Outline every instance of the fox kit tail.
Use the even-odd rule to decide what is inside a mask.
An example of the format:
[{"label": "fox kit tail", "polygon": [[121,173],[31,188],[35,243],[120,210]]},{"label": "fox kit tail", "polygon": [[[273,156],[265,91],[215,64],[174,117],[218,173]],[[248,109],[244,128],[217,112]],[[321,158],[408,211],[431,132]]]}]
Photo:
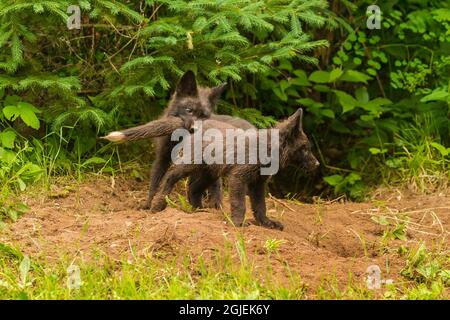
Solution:
[{"label": "fox kit tail", "polygon": [[110,133],[106,136],[100,138],[114,142],[119,142],[132,141],[163,136],[171,134],[175,129],[184,128],[186,124],[181,118],[175,117],[169,117],[153,121],[146,124],[131,128],[119,131],[115,131]]}]

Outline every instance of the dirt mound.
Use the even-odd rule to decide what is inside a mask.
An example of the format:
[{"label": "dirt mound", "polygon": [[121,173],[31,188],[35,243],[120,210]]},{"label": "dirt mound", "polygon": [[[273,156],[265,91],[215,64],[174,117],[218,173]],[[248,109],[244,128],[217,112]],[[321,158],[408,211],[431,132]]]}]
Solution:
[{"label": "dirt mound", "polygon": [[[381,237],[386,227],[375,222],[372,217],[387,217],[388,221],[398,224],[408,220],[406,237],[409,243],[423,241],[427,242],[440,241],[447,236],[450,223],[450,195],[395,197],[378,200],[368,203],[349,203],[327,202],[310,204],[267,198],[268,215],[281,221],[285,227],[284,231],[270,230],[252,224],[250,209],[246,212],[251,225],[244,228],[235,228],[227,223],[222,212],[216,210],[188,213],[172,208],[153,214],[137,209],[146,197],[147,184],[123,179],[110,180],[99,178],[73,187],[68,184],[59,184],[48,194],[29,196],[25,200],[32,210],[1,233],[0,241],[19,246],[25,253],[43,257],[47,260],[56,260],[63,254],[89,259],[93,250],[101,250],[116,259],[126,256],[154,254],[163,257],[189,252],[194,257],[208,257],[223,249],[227,242],[233,243],[238,239],[244,239],[247,253],[257,267],[263,267],[268,263],[267,254],[269,244],[278,241],[279,248],[270,263],[276,275],[282,280],[289,277],[286,267],[286,262],[292,271],[300,275],[302,280],[312,287],[317,287],[326,275],[332,275],[345,284],[350,272],[356,281],[364,281],[366,268],[371,264],[386,265],[386,255],[379,250]],[[395,279],[405,262],[389,256],[389,277]],[[227,204],[224,211],[229,212]]]}]

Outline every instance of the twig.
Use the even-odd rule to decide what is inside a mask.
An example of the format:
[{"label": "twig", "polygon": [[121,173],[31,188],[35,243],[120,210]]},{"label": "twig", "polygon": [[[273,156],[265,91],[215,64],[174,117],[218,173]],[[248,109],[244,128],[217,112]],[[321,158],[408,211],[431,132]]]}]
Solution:
[{"label": "twig", "polygon": [[441,232],[444,233],[445,231],[443,226],[439,218],[434,211],[429,212],[431,213],[431,214],[435,219],[435,221],[437,221],[441,229]]},{"label": "twig", "polygon": [[112,62],[111,60],[112,56],[108,56],[105,52],[105,56],[107,57],[108,61],[113,68],[116,72],[116,73],[120,75],[120,73],[113,63]]},{"label": "twig", "polygon": [[283,202],[278,199],[274,198],[269,192],[269,198],[275,202],[283,206],[293,212],[296,212],[296,210],[295,210]]}]

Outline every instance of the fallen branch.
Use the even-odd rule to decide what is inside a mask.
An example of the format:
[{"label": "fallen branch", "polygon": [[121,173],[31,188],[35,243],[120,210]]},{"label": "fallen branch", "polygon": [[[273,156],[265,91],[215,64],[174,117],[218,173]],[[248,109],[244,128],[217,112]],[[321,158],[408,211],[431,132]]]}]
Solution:
[{"label": "fallen branch", "polygon": [[269,193],[269,198],[275,202],[283,206],[289,210],[293,212],[296,212],[296,210],[295,210],[289,206],[285,203],[278,199],[277,199],[274,197]]}]

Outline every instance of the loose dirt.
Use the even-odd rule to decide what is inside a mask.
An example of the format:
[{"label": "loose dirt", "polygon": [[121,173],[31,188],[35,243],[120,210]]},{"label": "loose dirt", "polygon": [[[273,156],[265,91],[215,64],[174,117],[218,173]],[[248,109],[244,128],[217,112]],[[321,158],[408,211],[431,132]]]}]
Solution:
[{"label": "loose dirt", "polygon": [[[62,182],[54,185],[52,192],[30,193],[23,199],[32,210],[0,232],[0,241],[18,247],[25,253],[51,261],[56,261],[63,255],[90,259],[95,250],[100,250],[115,259],[137,256],[156,255],[172,257],[188,253],[193,257],[209,257],[225,249],[227,243],[234,243],[239,238],[244,239],[247,254],[257,269],[264,270],[270,262],[275,276],[282,281],[287,281],[290,277],[285,264],[311,288],[317,288],[327,276],[333,277],[345,286],[351,273],[353,281],[364,283],[367,267],[375,264],[381,267],[384,277],[401,281],[400,271],[405,266],[405,259],[400,259],[398,254],[381,250],[382,236],[387,227],[377,223],[371,218],[383,216],[395,226],[408,219],[406,241],[390,240],[389,247],[394,248],[399,245],[414,246],[423,241],[431,248],[443,245],[448,248],[448,238],[450,227],[450,194],[416,195],[398,192],[388,192],[386,196],[364,203],[343,202],[335,201],[307,204],[267,197],[268,216],[281,221],[285,227],[284,231],[270,230],[252,224],[251,211],[247,208],[248,227],[236,228],[226,222],[223,212],[210,209],[201,212],[187,213],[171,207],[154,215],[138,209],[146,197],[147,183],[118,178],[113,179],[95,178],[77,185]],[[280,239],[278,250],[268,259],[268,244]],[[226,197],[224,212],[230,212]]]}]

